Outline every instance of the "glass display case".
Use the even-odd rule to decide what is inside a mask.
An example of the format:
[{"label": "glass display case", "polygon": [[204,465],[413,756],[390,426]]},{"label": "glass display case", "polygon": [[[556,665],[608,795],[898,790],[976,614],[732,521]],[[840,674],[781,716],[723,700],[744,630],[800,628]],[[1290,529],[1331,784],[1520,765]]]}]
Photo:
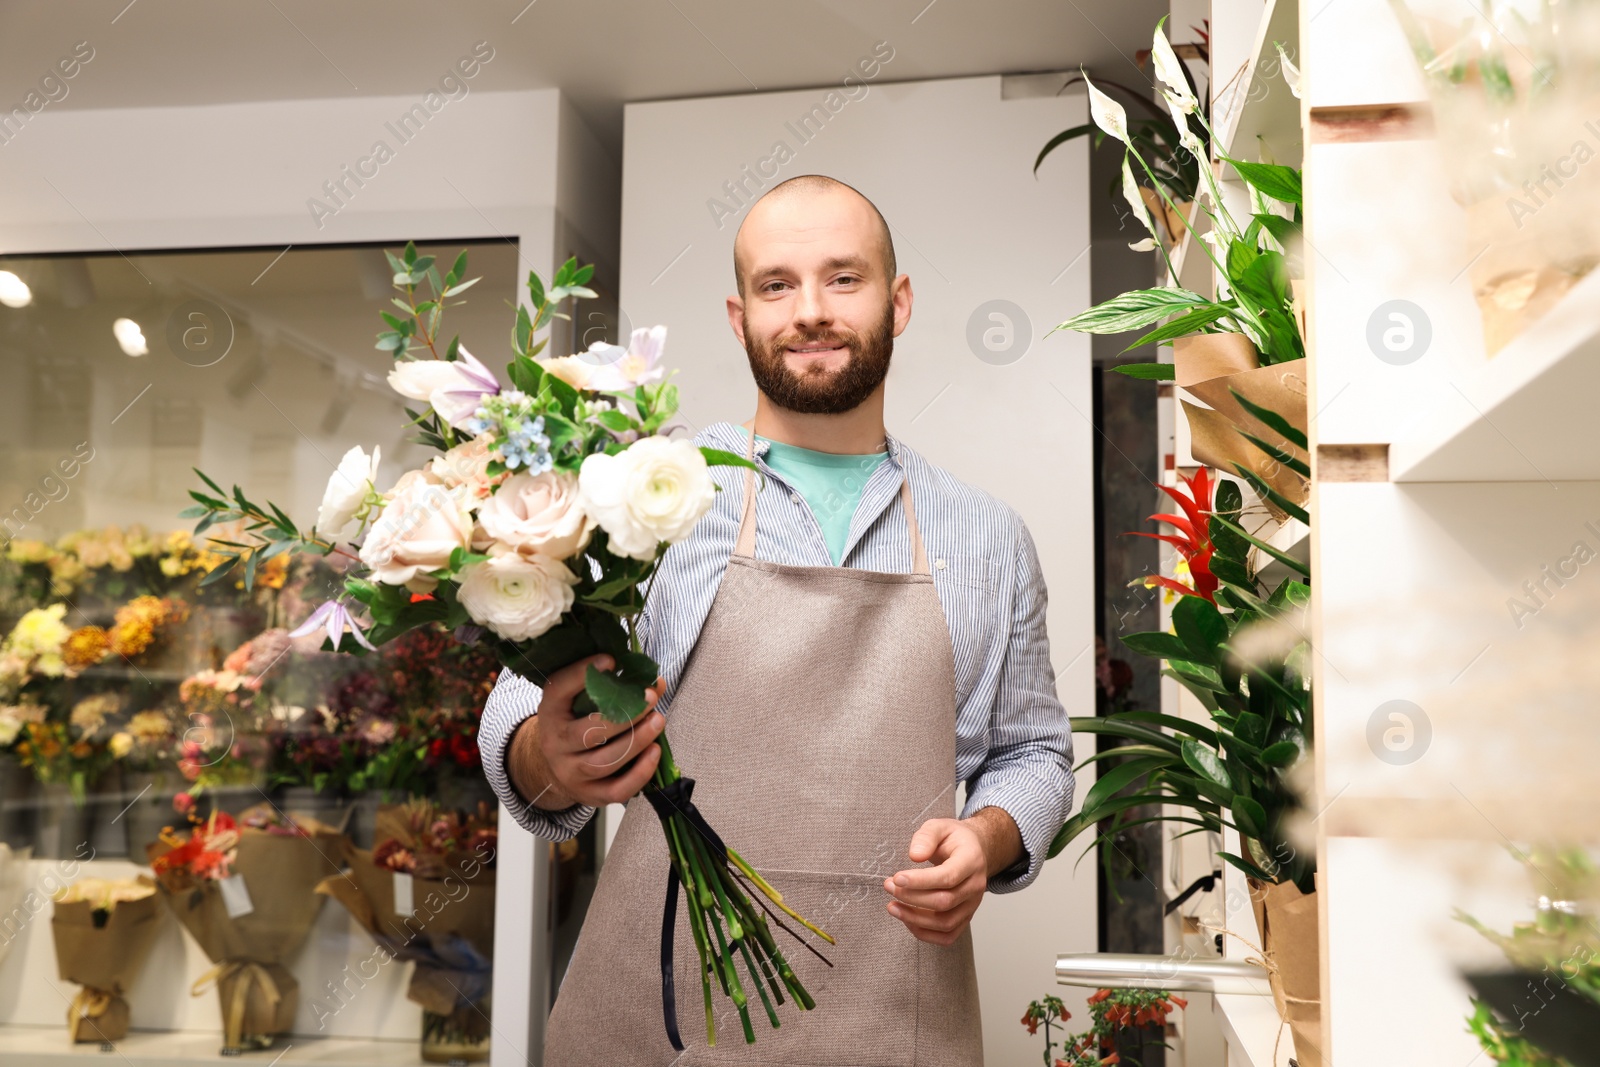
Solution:
[{"label": "glass display case", "polygon": [[[323,650],[323,633],[291,634],[341,583],[340,558],[282,554],[260,564],[249,589],[239,572],[208,581],[234,531],[182,517],[202,469],[224,487],[242,483],[310,524],[339,458],[355,444],[379,454],[378,487],[427,457],[403,432],[405,400],[386,383],[392,357],[372,344],[392,295],[392,271],[380,246],[0,257],[0,437],[0,1024],[8,1045],[129,1044],[164,1054],[266,1051],[323,1038],[342,1043],[341,1063],[487,1060],[491,1036],[499,814],[478,762],[477,719],[499,669],[492,654],[424,630],[361,657]],[[518,247],[499,240],[422,248],[452,258],[465,246],[477,284],[451,326],[493,366],[514,315]],[[549,849],[555,978],[594,875],[594,830]]]}]

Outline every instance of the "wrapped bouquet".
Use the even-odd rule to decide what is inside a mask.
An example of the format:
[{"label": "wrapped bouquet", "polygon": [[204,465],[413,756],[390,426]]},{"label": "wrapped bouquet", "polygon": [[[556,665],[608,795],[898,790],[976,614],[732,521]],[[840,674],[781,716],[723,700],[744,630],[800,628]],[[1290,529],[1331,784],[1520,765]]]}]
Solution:
[{"label": "wrapped bouquet", "polygon": [[442,810],[425,799],[381,808],[377,814],[374,850],[346,847],[350,874],[325,878],[316,891],[338,900],[390,958],[416,963],[406,996],[424,1009],[423,1059],[440,1062],[479,1061],[488,1059],[495,892],[496,816],[488,803],[469,816]]},{"label": "wrapped bouquet", "polygon": [[299,951],[323,902],[313,889],[322,879],[339,871],[337,860],[342,854],[342,835],[312,820],[287,818],[265,803],[233,817],[215,810],[204,820],[195,817],[187,837],[168,830],[147,851],[167,904],[215,966],[193,985],[192,994],[201,996],[213,982],[218,990],[224,1020],[224,1053],[232,1055],[246,1048],[265,1048],[292,1025],[298,1001],[298,984],[284,964]]},{"label": "wrapped bouquet", "polygon": [[124,997],[144,965],[159,930],[160,918],[155,883],[143,875],[136,878],[112,881],[96,878],[82,878],[56,895],[52,926],[60,978],[81,985],[67,1012],[70,1042],[115,1041],[127,1035],[130,1009]]},{"label": "wrapped bouquet", "polygon": [[[376,346],[396,358],[388,382],[418,407],[407,411],[423,443],[440,453],[380,491],[379,450],[349,449],[328,484],[314,526],[303,530],[277,505],[254,503],[237,485],[229,492],[201,473],[207,489],[192,492],[198,534],[215,524],[240,523],[239,539],[218,543],[224,560],[206,582],[240,571],[246,584],[271,560],[293,550],[341,555],[351,564],[342,595],[319,606],[295,633],[326,632],[327,647],[363,653],[422,626],[447,630],[464,642],[487,642],[503,665],[540,683],[552,672],[598,652],[612,656],[614,670],[589,669],[574,710],[624,724],[640,715],[660,668],[640,648],[636,624],[663,552],[688,535],[715,499],[709,465],[752,465],[743,457],[668,436],[662,431],[677,410],[677,391],[661,365],[665,327],[635,330],[625,346],[597,342],[582,354],[540,359],[548,340],[535,339],[569,300],[595,296],[586,286],[594,270],[568,259],[546,286],[535,272],[528,275],[529,302],[517,311],[508,386],[455,339],[443,341],[439,326],[443,308],[478,279],[465,279],[465,252],[443,276],[433,259],[408,244],[402,255],[389,254],[400,315],[388,313]],[[779,918],[780,911],[825,940],[833,939],[783,904],[782,896],[709,827],[690,800],[693,782],[679,769],[663,734],[659,765],[645,792],[663,822],[674,877],[684,885],[699,958],[709,1040],[714,1042],[712,984],[734,1000],[747,1042],[755,1041],[740,962],[774,1027],[786,991],[804,1011],[815,1004],[786,961],[768,922],[801,936]],[[669,877],[668,913],[675,916],[677,881]]]}]

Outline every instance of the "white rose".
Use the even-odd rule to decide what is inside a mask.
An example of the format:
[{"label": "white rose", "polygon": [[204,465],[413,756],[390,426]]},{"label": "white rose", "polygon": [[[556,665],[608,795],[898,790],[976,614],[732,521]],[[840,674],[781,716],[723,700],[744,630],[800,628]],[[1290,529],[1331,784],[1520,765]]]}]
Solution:
[{"label": "white rose", "polygon": [[537,475],[515,474],[504,482],[496,493],[479,508],[478,520],[485,533],[494,540],[521,554],[539,553],[555,559],[567,559],[587,546],[595,521],[586,515],[578,503],[578,479],[572,474],[548,471]]},{"label": "white rose", "polygon": [[518,641],[532,640],[552,628],[572,605],[577,577],[560,561],[538,554],[524,556],[511,552],[503,552],[483,562],[471,564],[461,571],[458,599],[474,621],[507,640]]},{"label": "white rose", "polygon": [[490,497],[494,486],[504,480],[505,475],[489,476],[487,467],[492,458],[486,440],[480,437],[457,446],[430,461],[426,469],[429,475],[437,479],[447,488],[465,487],[473,499],[482,500]]},{"label": "white rose", "polygon": [[461,428],[474,414],[484,398],[499,393],[499,383],[492,372],[468,352],[464,346],[459,346],[455,361],[433,359],[397,360],[386,379],[393,389],[409,399],[428,402],[444,421],[453,427]]},{"label": "white rose", "polygon": [[360,559],[372,570],[374,579],[388,585],[406,585],[415,592],[429,592],[437,582],[426,573],[446,567],[455,548],[469,548],[474,524],[462,489],[448,490],[420,471],[411,471],[401,478],[371,528],[360,552]]},{"label": "white rose", "polygon": [[615,456],[598,453],[586,457],[579,472],[579,504],[608,534],[610,551],[621,556],[644,560],[653,559],[659,542],[673,543],[686,537],[714,500],[715,486],[701,452],[691,441],[655,436],[640,440]]},{"label": "white rose", "polygon": [[374,491],[381,449],[375,446],[370,460],[360,446],[348,450],[327,483],[313,532],[336,541],[349,541],[359,535],[361,524],[354,519],[370,492]]}]

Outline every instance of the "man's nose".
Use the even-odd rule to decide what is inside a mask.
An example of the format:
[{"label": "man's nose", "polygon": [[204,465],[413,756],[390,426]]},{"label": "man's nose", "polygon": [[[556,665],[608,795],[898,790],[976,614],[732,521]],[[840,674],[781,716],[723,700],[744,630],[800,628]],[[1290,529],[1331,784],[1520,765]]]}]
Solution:
[{"label": "man's nose", "polygon": [[801,285],[794,308],[794,322],[797,327],[807,330],[823,328],[831,324],[832,319],[820,289],[810,285]]}]

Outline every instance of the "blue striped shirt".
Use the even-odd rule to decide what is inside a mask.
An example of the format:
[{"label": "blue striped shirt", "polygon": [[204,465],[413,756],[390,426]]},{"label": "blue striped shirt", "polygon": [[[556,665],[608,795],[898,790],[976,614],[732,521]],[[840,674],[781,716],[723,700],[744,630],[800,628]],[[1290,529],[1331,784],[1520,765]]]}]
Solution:
[{"label": "blue striped shirt", "polygon": [[[910,571],[912,550],[899,494],[902,479],[909,478],[934,582],[951,634],[957,690],[956,773],[968,788],[961,818],[990,806],[1006,810],[1019,828],[1027,856],[989,881],[991,892],[1022,889],[1038,875],[1049,843],[1070,812],[1074,788],[1072,740],[1067,715],[1057,695],[1046,630],[1046,589],[1032,537],[1014,508],[938,469],[891,435],[886,438],[889,461],[873,460],[849,527],[842,565],[889,572]],[[640,627],[643,649],[660,664],[666,688],[657,705],[670,722],[670,702],[710,608],[737,536],[743,492],[742,468],[713,467],[711,473],[722,491],[691,535],[664,554]],[[540,687],[509,670],[503,672],[484,709],[478,736],[486,775],[492,788],[520,824],[543,839],[570,839],[596,810],[581,804],[555,813],[534,807],[512,789],[506,770],[505,752],[515,727],[537,711]],[[767,485],[757,496],[757,558],[798,566],[833,566],[816,514],[799,493],[764,461],[767,445],[758,438],[754,453]],[[744,427],[718,422],[696,436],[696,444],[744,454],[749,440]]]}]

